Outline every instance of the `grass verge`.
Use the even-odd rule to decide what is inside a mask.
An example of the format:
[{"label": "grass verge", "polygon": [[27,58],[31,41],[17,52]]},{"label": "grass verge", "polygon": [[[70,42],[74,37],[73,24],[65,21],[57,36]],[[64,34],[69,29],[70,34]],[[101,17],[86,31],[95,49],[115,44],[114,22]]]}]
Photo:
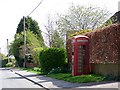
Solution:
[{"label": "grass verge", "polygon": [[20,68],[21,70],[25,70],[29,72],[36,73],[34,74],[45,75],[40,71],[42,70],[37,70],[41,68],[36,68],[38,69],[34,68]]},{"label": "grass verge", "polygon": [[95,82],[100,82],[105,81],[105,77],[98,75],[91,74],[87,75],[73,76],[69,73],[60,73],[56,74],[50,74],[45,76],[57,79],[62,80],[69,82],[76,83],[82,83]]},{"label": "grass verge", "polygon": [[117,79],[116,78],[112,78],[112,76],[106,77],[99,75],[94,74],[82,75],[76,76],[72,76],[71,73],[54,73],[48,74],[46,75],[42,73],[40,68],[19,68],[22,70],[28,70],[26,71],[30,72],[41,75],[45,75],[45,76],[60,80],[63,80],[68,82],[77,83],[83,83],[96,82],[109,81],[113,80],[111,81],[117,81]]}]

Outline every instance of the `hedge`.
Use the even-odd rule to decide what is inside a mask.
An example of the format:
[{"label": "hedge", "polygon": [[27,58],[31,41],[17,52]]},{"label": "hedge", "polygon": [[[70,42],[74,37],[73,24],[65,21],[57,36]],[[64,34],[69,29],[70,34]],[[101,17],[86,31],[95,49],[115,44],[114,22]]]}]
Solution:
[{"label": "hedge", "polygon": [[41,71],[44,73],[46,73],[50,72],[53,68],[64,67],[66,58],[66,54],[65,49],[53,48],[46,48],[48,49],[44,49],[41,51],[39,56],[40,62]]},{"label": "hedge", "polygon": [[86,36],[88,36],[90,39],[90,59],[91,63],[119,63],[120,57],[120,24],[114,24],[110,25],[106,27],[96,30],[93,32],[87,33]]},{"label": "hedge", "polygon": [[[84,35],[88,36],[90,39],[90,63],[120,63],[119,59],[120,61],[120,24],[111,24],[113,25],[106,26],[106,27],[95,30],[93,32],[89,32]],[[67,45],[66,45],[68,60],[70,60],[71,62],[72,56],[71,58],[72,53],[71,55],[72,51],[71,53],[72,48],[71,44],[72,38],[67,40]]]}]

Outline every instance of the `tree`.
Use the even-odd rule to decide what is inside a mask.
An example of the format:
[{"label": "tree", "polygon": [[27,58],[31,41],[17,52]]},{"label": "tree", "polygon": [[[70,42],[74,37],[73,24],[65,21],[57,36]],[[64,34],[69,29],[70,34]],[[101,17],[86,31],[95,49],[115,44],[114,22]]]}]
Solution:
[{"label": "tree", "polygon": [[[10,48],[10,53],[15,56],[15,58],[17,61],[18,65],[22,67],[24,59],[23,51],[24,49],[24,43],[23,32],[15,34],[15,39],[11,45]],[[37,37],[33,34],[34,33],[29,30],[27,30],[26,33],[26,54],[32,54],[33,56],[34,57],[36,56],[35,50],[34,49],[39,47],[40,49],[40,43],[39,43],[37,38],[35,38]],[[34,59],[33,57],[33,62],[38,63],[39,59],[38,61],[35,57]]]},{"label": "tree", "polygon": [[0,53],[0,60],[2,60],[7,58],[4,54]]},{"label": "tree", "polygon": [[49,47],[52,47],[52,34],[55,29],[54,25],[55,27],[54,23],[55,24],[53,20],[51,19],[50,15],[48,15],[47,19],[47,23],[48,24],[44,25],[47,32],[46,34],[45,32],[47,39],[46,38],[47,42],[45,43],[48,43]]},{"label": "tree", "polygon": [[23,59],[19,57],[21,56],[19,56],[20,54],[19,49],[20,51],[20,46],[24,44],[23,39],[23,35],[19,34],[15,34],[15,40],[11,43],[9,52],[10,52],[11,55],[14,55],[15,58],[18,65],[18,66],[22,67],[23,63]]},{"label": "tree", "polygon": [[[41,31],[39,28],[38,23],[30,17],[26,17],[25,19],[25,23],[26,37],[26,55],[32,55],[33,59],[33,61],[31,62],[36,63],[38,64],[38,60],[39,61],[37,56],[39,55],[36,55],[36,52],[40,52],[38,51],[41,50],[42,47],[45,47],[44,41],[42,36]],[[24,49],[24,40],[23,25],[23,18],[22,18],[19,23],[17,29],[15,36],[15,40],[13,42],[10,47],[10,54],[14,55],[15,59],[16,59],[19,66],[22,67],[23,65],[24,57],[23,53]]]},{"label": "tree", "polygon": [[[45,46],[44,41],[42,36],[41,31],[38,25],[37,21],[33,20],[31,17],[27,17],[26,16],[25,21],[26,30],[29,30],[33,32],[36,36],[41,46]],[[23,18],[22,18],[19,23],[17,29],[16,33],[20,33],[23,32],[24,28],[23,30]]]},{"label": "tree", "polygon": [[78,6],[76,6],[72,5],[69,9],[67,14],[66,12],[64,15],[59,15],[57,22],[57,26],[59,31],[60,31],[61,35],[65,36],[67,31],[73,30],[77,31],[82,30],[93,30],[101,26],[108,18],[110,14],[109,11],[105,10],[107,9],[102,9],[98,7],[88,6],[88,7],[76,5]]},{"label": "tree", "polygon": [[52,35],[52,42],[51,43],[52,47],[61,48],[65,47],[64,46],[64,43],[57,30],[55,30]]},{"label": "tree", "polygon": [[46,34],[49,46],[50,47],[54,47],[59,48],[64,46],[64,43],[61,37],[60,36],[58,31],[57,30],[55,21],[54,20],[56,19],[53,20],[50,15],[49,13],[47,20],[47,24],[45,26],[47,33],[44,34]]}]

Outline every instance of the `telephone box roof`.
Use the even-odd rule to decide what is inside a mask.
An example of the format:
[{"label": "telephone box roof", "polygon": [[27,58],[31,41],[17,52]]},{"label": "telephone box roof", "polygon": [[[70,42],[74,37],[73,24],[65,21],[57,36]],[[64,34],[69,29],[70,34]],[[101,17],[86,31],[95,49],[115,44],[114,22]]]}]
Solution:
[{"label": "telephone box roof", "polygon": [[72,37],[76,39],[77,38],[89,38],[87,36],[83,35],[79,35]]}]

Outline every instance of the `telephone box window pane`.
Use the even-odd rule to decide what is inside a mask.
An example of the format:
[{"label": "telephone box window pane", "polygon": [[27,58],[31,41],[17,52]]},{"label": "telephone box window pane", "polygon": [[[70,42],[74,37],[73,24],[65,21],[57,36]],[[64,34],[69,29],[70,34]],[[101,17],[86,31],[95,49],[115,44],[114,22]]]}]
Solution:
[{"label": "telephone box window pane", "polygon": [[72,46],[72,65],[74,61],[74,46]]},{"label": "telephone box window pane", "polygon": [[72,46],[72,56],[74,53],[74,46]]},{"label": "telephone box window pane", "polygon": [[83,72],[83,66],[85,65],[86,57],[86,46],[84,45],[80,46],[78,48],[78,72]]}]

